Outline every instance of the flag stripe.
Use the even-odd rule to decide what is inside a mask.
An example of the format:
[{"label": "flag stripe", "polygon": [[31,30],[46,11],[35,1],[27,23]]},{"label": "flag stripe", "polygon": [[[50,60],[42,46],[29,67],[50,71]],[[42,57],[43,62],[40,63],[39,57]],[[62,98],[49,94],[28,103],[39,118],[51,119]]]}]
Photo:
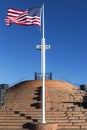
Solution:
[{"label": "flag stripe", "polygon": [[35,25],[40,26],[40,20],[41,22],[40,17],[40,9],[38,8],[32,8],[28,10],[18,10],[11,8],[9,8],[8,11],[5,21],[6,23],[6,25],[11,25],[12,23],[20,25],[25,26]]},{"label": "flag stripe", "polygon": [[19,13],[19,14],[24,12],[26,10],[19,10],[11,8],[8,8],[8,12]]}]

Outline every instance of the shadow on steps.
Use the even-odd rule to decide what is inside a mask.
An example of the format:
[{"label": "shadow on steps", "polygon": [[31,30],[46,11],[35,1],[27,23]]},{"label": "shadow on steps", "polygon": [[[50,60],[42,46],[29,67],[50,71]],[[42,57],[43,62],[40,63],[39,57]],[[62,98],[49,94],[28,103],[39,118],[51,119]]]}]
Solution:
[{"label": "shadow on steps", "polygon": [[32,99],[36,101],[36,103],[31,104],[31,107],[35,107],[37,109],[41,108],[41,100],[42,96],[41,95],[42,91],[42,87],[41,86],[39,87],[38,88],[35,92],[35,97]]},{"label": "shadow on steps", "polygon": [[23,128],[29,130],[35,130],[35,125],[30,123],[27,123],[23,125]]}]

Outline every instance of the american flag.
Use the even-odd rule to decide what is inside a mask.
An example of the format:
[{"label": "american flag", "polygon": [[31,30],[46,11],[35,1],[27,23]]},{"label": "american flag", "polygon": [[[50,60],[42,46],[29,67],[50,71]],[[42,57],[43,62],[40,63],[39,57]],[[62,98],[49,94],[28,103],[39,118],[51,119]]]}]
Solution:
[{"label": "american flag", "polygon": [[24,26],[28,26],[35,25],[40,26],[41,22],[41,18],[40,15],[41,9],[39,8],[31,8],[27,10],[17,10],[12,8],[8,8],[8,12],[6,17],[5,20],[6,25],[16,24]]}]

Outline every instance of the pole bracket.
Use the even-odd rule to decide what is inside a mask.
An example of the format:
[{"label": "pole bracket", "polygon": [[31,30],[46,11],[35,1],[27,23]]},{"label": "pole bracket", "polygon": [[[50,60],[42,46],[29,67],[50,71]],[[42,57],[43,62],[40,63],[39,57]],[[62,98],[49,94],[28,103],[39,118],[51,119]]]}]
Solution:
[{"label": "pole bracket", "polygon": [[[36,45],[36,49],[38,50],[42,50],[42,45]],[[45,50],[49,50],[51,48],[50,45],[45,45]]]}]

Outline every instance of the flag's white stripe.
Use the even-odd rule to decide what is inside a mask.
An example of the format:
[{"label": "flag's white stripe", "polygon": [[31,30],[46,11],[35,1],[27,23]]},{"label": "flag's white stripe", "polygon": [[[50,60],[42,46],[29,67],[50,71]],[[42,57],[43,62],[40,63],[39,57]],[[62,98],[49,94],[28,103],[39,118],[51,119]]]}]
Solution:
[{"label": "flag's white stripe", "polygon": [[[40,25],[40,20],[38,21],[37,19],[31,20],[27,20],[23,18],[24,19],[19,19],[11,18],[9,19],[13,22],[18,22],[16,23],[20,22],[19,23],[21,22],[22,23],[26,22],[25,23],[27,22],[28,24],[28,22],[32,24],[33,23],[39,23]],[[4,20],[9,21],[8,17],[7,19]]]},{"label": "flag's white stripe", "polygon": [[20,22],[14,21],[13,23],[21,25],[39,25],[40,27],[40,23],[36,22],[31,23],[27,22],[23,23],[25,22]]},{"label": "flag's white stripe", "polygon": [[26,19],[28,14],[26,13],[24,13],[20,15],[10,14],[8,16],[9,18],[13,17],[17,19],[19,18],[19,19],[23,17],[26,17]]},{"label": "flag's white stripe", "polygon": [[23,14],[24,14],[28,15],[28,11],[25,11],[20,13],[16,12],[8,12],[8,17],[9,15],[12,16],[19,16]]},{"label": "flag's white stripe", "polygon": [[8,13],[8,16],[9,18],[13,16],[14,17],[19,17],[19,18],[26,15],[26,18],[34,19],[35,18],[40,19],[40,17],[36,16],[28,16],[27,12],[25,13],[24,13],[20,15],[18,14]]},{"label": "flag's white stripe", "polygon": [[27,19],[27,21],[31,21],[31,22],[35,21],[40,22],[40,20],[36,19],[33,20]]},{"label": "flag's white stripe", "polygon": [[18,13],[20,14],[26,11],[22,10],[16,10],[9,8],[8,11],[14,13]]},{"label": "flag's white stripe", "polygon": [[16,17],[20,15],[21,14],[18,14],[8,13],[8,16],[15,16]]},{"label": "flag's white stripe", "polygon": [[36,16],[27,16],[27,18],[32,18],[30,19],[36,18],[40,19],[40,17]]},{"label": "flag's white stripe", "polygon": [[[12,23],[18,24],[21,25],[39,25],[40,27],[40,23],[36,22],[32,23],[27,22],[29,23],[25,22],[27,23],[21,22],[13,21]],[[11,23],[8,21],[7,20],[6,25],[10,25]]]},{"label": "flag's white stripe", "polygon": [[33,22],[27,21],[29,22],[25,21],[16,21],[18,20],[14,21],[16,20],[12,21],[13,22],[21,24],[23,23],[32,24],[36,24],[40,25],[40,22],[36,21],[31,21]]},{"label": "flag's white stripe", "polygon": [[39,24],[40,26],[40,23],[36,21],[31,22],[27,21],[29,22],[25,21],[22,21],[14,20],[12,22],[18,23],[19,24],[23,24],[21,23],[25,24],[23,23],[30,24]]},{"label": "flag's white stripe", "polygon": [[[17,19],[11,18],[10,20],[11,22],[22,23],[26,23],[26,22],[30,24],[35,23],[36,23],[40,25],[40,19],[39,21],[37,20],[31,20],[21,19]],[[6,21],[9,21],[9,19],[6,19]]]}]

